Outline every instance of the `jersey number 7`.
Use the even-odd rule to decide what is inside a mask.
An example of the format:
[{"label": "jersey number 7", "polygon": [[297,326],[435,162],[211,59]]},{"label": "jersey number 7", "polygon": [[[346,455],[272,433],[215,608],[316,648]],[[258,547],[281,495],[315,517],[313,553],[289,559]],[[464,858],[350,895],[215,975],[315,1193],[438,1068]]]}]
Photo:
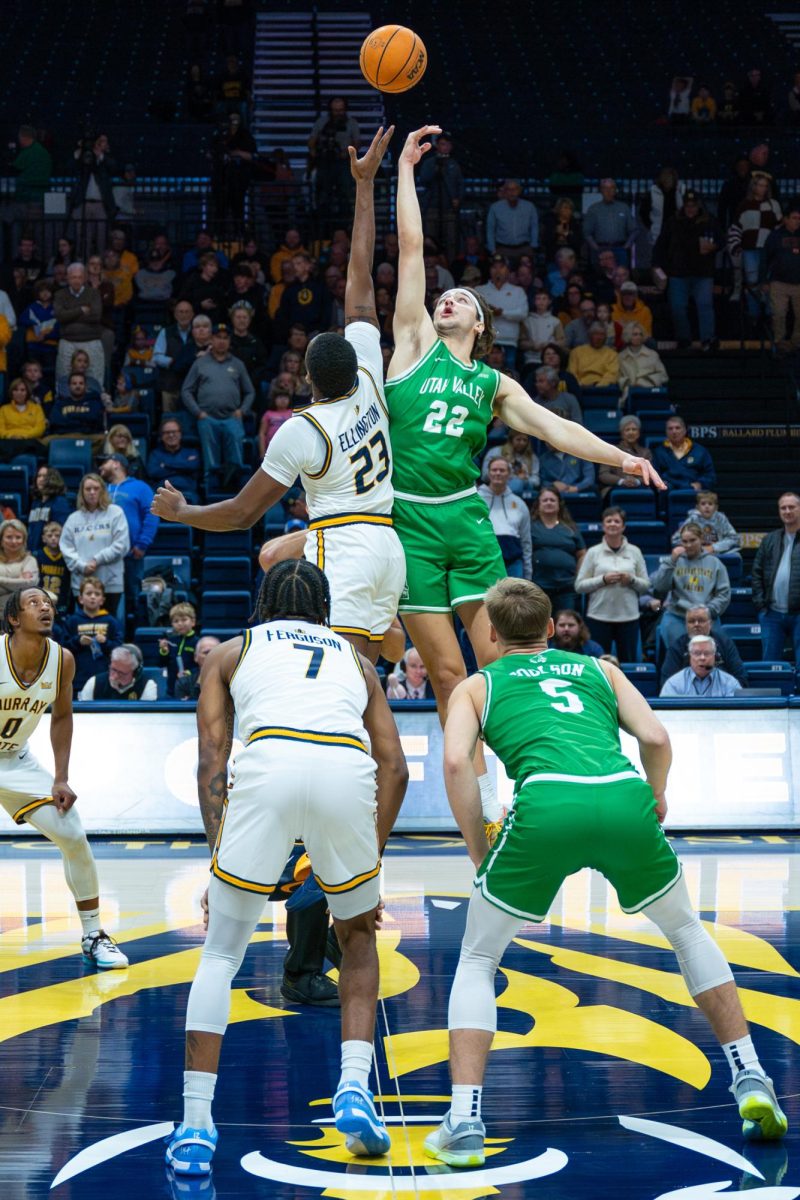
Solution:
[{"label": "jersey number 7", "polygon": [[311,649],[298,643],[293,643],[294,649],[310,654],[310,660],[305,677],[313,680],[317,678],[320,670],[324,655],[324,648],[318,647]]}]

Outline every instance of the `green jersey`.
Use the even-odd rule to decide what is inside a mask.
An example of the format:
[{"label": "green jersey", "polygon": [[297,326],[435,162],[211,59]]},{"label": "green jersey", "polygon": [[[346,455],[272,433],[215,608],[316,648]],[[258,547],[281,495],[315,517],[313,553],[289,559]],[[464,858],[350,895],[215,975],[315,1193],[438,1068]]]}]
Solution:
[{"label": "green jersey", "polygon": [[482,719],[484,740],[502,761],[509,777],[515,780],[518,790],[532,774],[563,778],[612,776],[635,770],[620,748],[618,711],[615,693],[598,660],[589,656],[550,649],[538,654],[508,654],[481,670],[486,682],[486,699]]},{"label": "green jersey", "polygon": [[443,341],[438,340],[418,363],[403,374],[385,382],[385,393],[389,410],[393,461],[393,484],[396,495],[403,499],[421,497],[449,499],[473,490],[479,471],[473,460],[483,450],[501,377],[498,371],[479,361],[468,367],[454,357]]}]

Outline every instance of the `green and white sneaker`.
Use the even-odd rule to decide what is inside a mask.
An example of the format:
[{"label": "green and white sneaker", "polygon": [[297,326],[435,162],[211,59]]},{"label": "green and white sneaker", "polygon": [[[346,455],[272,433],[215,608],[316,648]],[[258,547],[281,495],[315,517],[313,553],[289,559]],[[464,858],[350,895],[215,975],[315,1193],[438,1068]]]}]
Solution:
[{"label": "green and white sneaker", "polygon": [[788,1129],[788,1120],[779,1105],[771,1079],[754,1069],[743,1069],[738,1072],[730,1089],[736,1100],[739,1113],[743,1121],[742,1132],[744,1137],[749,1140],[764,1140],[773,1141],[784,1137]]},{"label": "green and white sneaker", "polygon": [[480,1119],[470,1118],[451,1123],[451,1114],[448,1112],[440,1126],[424,1140],[424,1150],[427,1155],[451,1167],[478,1167],[484,1165],[485,1159],[484,1145],[485,1133],[485,1125]]}]

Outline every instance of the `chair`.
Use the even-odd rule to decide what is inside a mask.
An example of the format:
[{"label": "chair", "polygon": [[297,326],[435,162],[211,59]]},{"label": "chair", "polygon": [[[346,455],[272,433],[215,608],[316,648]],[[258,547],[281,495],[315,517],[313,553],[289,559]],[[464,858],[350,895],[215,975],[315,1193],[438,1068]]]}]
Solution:
[{"label": "chair", "polygon": [[626,407],[629,414],[639,415],[648,411],[663,411],[668,401],[667,388],[656,388],[652,389],[640,388],[631,388],[628,393]]},{"label": "chair", "polygon": [[722,625],[723,632],[734,641],[743,661],[747,663],[761,661],[762,648],[761,637],[761,626],[757,623],[752,624],[726,624]]},{"label": "chair", "polygon": [[587,429],[599,436],[610,435],[618,435],[620,416],[618,410],[598,409],[588,409],[584,408],[584,424]]},{"label": "chair", "polygon": [[591,522],[599,520],[601,515],[601,504],[599,496],[594,492],[580,492],[564,494],[564,499],[571,515],[576,522]]},{"label": "chair", "polygon": [[253,607],[252,597],[249,590],[226,591],[217,590],[204,592],[202,598],[202,612],[204,624],[231,626],[241,626],[246,624],[251,614]]},{"label": "chair", "polygon": [[643,554],[645,565],[648,575],[651,576],[659,569],[661,556],[660,554],[655,554],[649,553],[647,554]]},{"label": "chair", "polygon": [[165,629],[142,626],[137,626],[134,630],[133,642],[138,646],[142,653],[144,666],[161,668],[165,661],[159,652],[158,642],[165,636]]},{"label": "chair", "polygon": [[215,636],[222,642],[229,640],[242,634],[242,626],[203,626],[201,630],[200,636]]},{"label": "chair", "polygon": [[145,680],[152,680],[156,683],[157,689],[157,699],[161,700],[166,698],[166,677],[163,669],[158,667],[143,667],[142,676]]},{"label": "chair", "polygon": [[653,521],[657,519],[656,499],[653,492],[648,487],[630,488],[621,487],[612,489],[608,498],[610,505],[623,508],[628,519]]},{"label": "chair", "polygon": [[140,364],[129,364],[125,369],[134,385],[138,389],[142,389],[155,392],[157,388],[158,372],[157,367]]},{"label": "chair", "polygon": [[747,664],[747,675],[750,686],[762,688],[767,687],[779,687],[782,696],[794,695],[796,682],[795,670],[792,664],[784,662],[760,662]]},{"label": "chair", "polygon": [[92,448],[91,441],[86,438],[69,438],[67,439],[56,439],[49,444],[48,457],[48,464],[59,471],[69,487],[77,487],[84,475],[92,469]]},{"label": "chair", "polygon": [[181,589],[187,592],[191,589],[191,561],[188,555],[149,554],[144,557],[143,564],[143,572],[144,576],[172,574]]},{"label": "chair", "polygon": [[731,602],[724,614],[725,620],[733,623],[752,624],[757,621],[757,615],[752,600],[752,589],[745,587],[731,587]]},{"label": "chair", "polygon": [[602,522],[597,521],[590,522],[577,522],[578,530],[582,535],[587,548],[597,544],[602,540],[603,534]]},{"label": "chair", "polygon": [[193,528],[161,520],[151,547],[152,556],[186,556],[191,559],[193,544]]},{"label": "chair", "polygon": [[251,588],[253,580],[253,565],[250,557],[240,556],[219,556],[217,557],[204,557],[202,563],[201,586],[204,593],[210,589],[232,589],[247,590]]},{"label": "chair", "polygon": [[662,554],[668,552],[669,544],[666,527],[663,522],[655,520],[636,520],[627,522],[626,537],[631,544],[636,546],[645,554]]},{"label": "chair", "polygon": [[689,511],[697,505],[697,492],[692,489],[669,489],[666,494],[667,506],[667,522],[670,533],[674,532],[683,524]]},{"label": "chair", "polygon": [[724,565],[727,571],[731,585],[740,583],[743,577],[743,564],[741,554],[737,551],[719,555],[720,562]]},{"label": "chair", "polygon": [[144,454],[146,459],[151,431],[151,422],[148,414],[139,412],[125,414],[124,422],[135,439],[143,441],[145,445]]},{"label": "chair", "polygon": [[264,516],[264,534],[267,539],[283,533],[287,518],[287,514],[282,503],[279,502],[268,509]]},{"label": "chair", "polygon": [[673,414],[671,409],[660,408],[641,412],[639,416],[642,426],[642,433],[645,438],[656,437],[656,445],[663,443],[665,422]]},{"label": "chair", "polygon": [[624,674],[643,696],[647,698],[653,698],[658,696],[658,677],[655,665],[651,663],[621,663],[621,668]]},{"label": "chair", "polygon": [[2,465],[0,469],[0,492],[7,492],[16,493],[27,498],[30,486],[30,474],[27,467],[19,465]]},{"label": "chair", "polygon": [[22,518],[25,513],[25,507],[23,497],[17,492],[6,492],[4,491],[0,493],[0,506],[7,507],[13,510],[18,518]]},{"label": "chair", "polygon": [[607,411],[613,409],[618,422],[622,414],[620,410],[614,407],[619,393],[610,394],[606,389],[587,387],[582,390],[580,401],[584,414],[588,411]]},{"label": "chair", "polygon": [[224,532],[212,531],[206,531],[204,539],[204,554],[210,556],[251,556],[253,552],[253,537],[251,529]]}]

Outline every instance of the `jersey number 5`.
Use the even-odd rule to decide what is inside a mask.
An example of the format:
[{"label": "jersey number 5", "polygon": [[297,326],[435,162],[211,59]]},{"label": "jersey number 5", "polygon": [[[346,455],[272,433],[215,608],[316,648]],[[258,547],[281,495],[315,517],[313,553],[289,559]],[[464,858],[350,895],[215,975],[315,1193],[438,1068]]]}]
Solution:
[{"label": "jersey number 5", "polygon": [[[351,464],[355,467],[357,462],[362,463],[355,471],[355,493],[360,495],[366,493],[376,484],[382,482],[389,473],[390,467],[389,452],[383,432],[377,431],[369,441],[367,445],[362,447],[350,457]],[[367,477],[375,468],[373,452],[377,455],[379,470],[373,479],[367,481]]]},{"label": "jersey number 5", "polygon": [[[449,410],[446,402],[442,400],[434,400],[431,405],[423,427],[423,431],[438,434],[444,432],[447,436],[456,437],[463,437],[463,425],[470,411],[465,407],[458,404]],[[450,411],[450,418],[444,423]]]},{"label": "jersey number 5", "polygon": [[539,682],[540,688],[554,701],[550,706],[555,710],[563,713],[578,714],[584,711],[584,704],[576,693],[570,690],[570,681],[561,679],[549,678]]}]

